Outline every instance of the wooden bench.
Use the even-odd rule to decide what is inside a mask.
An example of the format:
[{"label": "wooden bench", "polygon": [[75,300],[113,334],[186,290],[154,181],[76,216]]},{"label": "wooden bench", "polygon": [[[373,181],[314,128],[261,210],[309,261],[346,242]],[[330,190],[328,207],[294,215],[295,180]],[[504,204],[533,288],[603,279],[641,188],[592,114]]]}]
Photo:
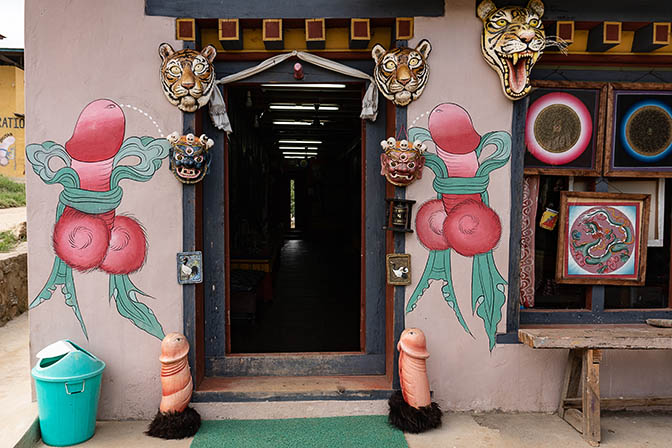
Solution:
[{"label": "wooden bench", "polygon": [[644,325],[635,325],[622,327],[556,328],[519,329],[519,341],[536,349],[570,349],[569,356],[565,372],[558,410],[558,415],[582,434],[584,439],[592,446],[598,446],[601,438],[600,425],[600,409],[621,409],[628,407],[652,405],[665,406],[672,405],[672,398],[667,397],[637,398],[600,398],[599,367],[603,349],[633,350],[672,349],[672,328],[657,328]]}]

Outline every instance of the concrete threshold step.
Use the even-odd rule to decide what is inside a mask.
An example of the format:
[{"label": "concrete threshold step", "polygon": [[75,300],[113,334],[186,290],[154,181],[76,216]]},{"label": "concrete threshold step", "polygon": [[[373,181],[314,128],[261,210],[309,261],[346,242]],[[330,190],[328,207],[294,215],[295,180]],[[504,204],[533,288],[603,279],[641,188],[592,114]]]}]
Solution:
[{"label": "concrete threshold step", "polygon": [[390,379],[382,375],[379,376],[354,376],[236,377],[206,377],[199,385],[192,398],[192,406],[199,411],[205,419],[251,419],[265,418],[269,419],[361,415],[382,415],[388,412],[387,401],[392,394]]},{"label": "concrete threshold step", "polygon": [[244,402],[210,402],[192,403],[191,406],[198,411],[202,418],[206,420],[247,419],[278,419],[350,416],[369,415],[386,415],[388,411],[388,405],[386,400],[325,400]]}]

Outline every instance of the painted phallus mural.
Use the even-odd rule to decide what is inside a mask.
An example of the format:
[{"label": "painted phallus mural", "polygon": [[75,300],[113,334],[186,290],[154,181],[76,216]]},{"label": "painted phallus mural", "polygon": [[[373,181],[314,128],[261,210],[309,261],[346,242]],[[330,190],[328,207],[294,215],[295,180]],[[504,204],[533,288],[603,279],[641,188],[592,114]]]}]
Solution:
[{"label": "painted phallus mural", "polygon": [[[164,336],[163,329],[152,310],[137,299],[138,295],[149,297],[131,282],[128,275],[141,269],[146,259],[147,239],[142,225],[132,217],[117,214],[116,210],[121,203],[123,194],[120,182],[125,179],[146,183],[160,167],[170,148],[168,140],[149,137],[129,137],[125,139],[125,116],[120,106],[111,100],[99,99],[88,104],[80,113],[71,137],[64,146],[52,141],[27,146],[26,155],[35,173],[47,184],[61,184],[64,188],[59,197],[53,234],[53,247],[56,255],[51,273],[43,288],[29,306],[33,308],[50,299],[59,285],[67,305],[71,307],[87,339],[88,335],[78,304],[72,269],[83,272],[99,269],[109,274],[109,300],[114,299],[119,313],[141,329],[161,340]],[[66,165],[54,172],[49,165],[55,159],[59,159]],[[137,160],[136,164],[128,164],[129,158]]]},{"label": "painted phallus mural", "polygon": [[[491,172],[508,164],[511,152],[511,136],[503,131],[494,131],[481,136],[476,132],[468,112],[457,104],[444,103],[435,107],[429,115],[428,128],[416,127],[409,128],[409,136],[412,141],[432,141],[436,146],[436,153],[424,152],[425,165],[431,169],[435,176],[433,187],[438,197],[423,204],[416,215],[416,229],[420,242],[430,251],[424,271],[406,307],[406,313],[413,311],[432,280],[439,280],[443,282],[441,289],[444,299],[454,312],[461,326],[467,333],[472,334],[461,312],[454,290],[451,275],[451,251],[473,259],[472,267],[471,296],[472,311],[483,321],[485,331],[488,337],[490,350],[494,349],[497,326],[503,316],[501,310],[506,301],[505,290],[506,282],[499,272],[495,264],[492,251],[500,240],[502,227],[499,217],[489,206],[488,186]],[[481,160],[482,150],[492,144],[496,149]]]}]

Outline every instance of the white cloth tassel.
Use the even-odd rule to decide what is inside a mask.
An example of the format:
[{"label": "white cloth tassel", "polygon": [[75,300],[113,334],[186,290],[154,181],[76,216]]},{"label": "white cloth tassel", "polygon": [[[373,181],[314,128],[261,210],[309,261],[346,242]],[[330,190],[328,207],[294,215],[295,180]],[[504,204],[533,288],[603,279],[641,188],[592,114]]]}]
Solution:
[{"label": "white cloth tassel", "polygon": [[361,119],[368,119],[371,121],[375,121],[377,117],[378,105],[378,89],[374,82],[370,81],[362,102],[362,110],[360,116]]},{"label": "white cloth tassel", "polygon": [[209,102],[209,112],[213,125],[217,128],[228,133],[232,133],[232,129],[226,109],[226,106],[219,88],[216,84]]},{"label": "white cloth tassel", "polygon": [[[369,84],[362,102],[361,118],[375,121],[377,116],[378,102],[378,90],[371,76],[363,72],[337,62],[308,53],[294,50],[288,53],[274,56],[263,61],[257,65],[215,81],[215,85],[223,85],[239,81],[257,74],[275,66],[292,57],[297,57],[302,60],[335,72],[356,78],[368,80]],[[228,133],[232,133],[232,130],[226,110],[226,106],[220,91],[217,87],[211,96],[209,108],[211,119],[215,127]]]},{"label": "white cloth tassel", "polygon": [[362,110],[359,118],[375,121],[377,116],[378,102],[378,90],[372,77],[366,73],[343,64],[309,53],[298,51],[296,54],[298,58],[323,68],[348,76],[360,79],[364,79],[369,81],[369,85],[362,101]]}]

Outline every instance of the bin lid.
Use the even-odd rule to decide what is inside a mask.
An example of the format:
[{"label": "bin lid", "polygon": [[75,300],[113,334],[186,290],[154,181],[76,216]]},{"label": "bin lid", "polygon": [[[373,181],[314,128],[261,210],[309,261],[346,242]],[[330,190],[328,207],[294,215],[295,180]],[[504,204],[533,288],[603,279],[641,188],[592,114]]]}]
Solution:
[{"label": "bin lid", "polygon": [[31,371],[33,378],[49,382],[61,382],[86,379],[100,374],[105,367],[105,363],[90,353],[69,340],[61,340],[47,346],[36,355],[38,361]]}]

